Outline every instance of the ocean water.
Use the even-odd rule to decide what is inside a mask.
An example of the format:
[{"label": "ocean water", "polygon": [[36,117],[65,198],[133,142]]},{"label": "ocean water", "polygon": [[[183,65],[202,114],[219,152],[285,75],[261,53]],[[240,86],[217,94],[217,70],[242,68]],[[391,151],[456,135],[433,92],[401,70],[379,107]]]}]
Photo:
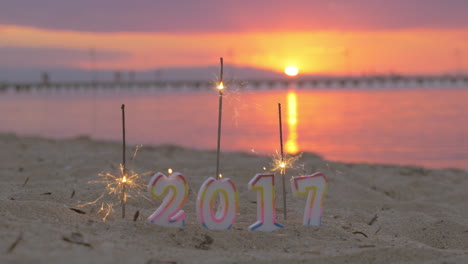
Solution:
[{"label": "ocean water", "polygon": [[[223,99],[222,142],[221,151],[237,151],[252,152],[261,155],[273,155],[279,148],[278,102],[282,104],[283,127],[285,147],[288,152],[308,151],[318,153],[327,159],[339,161],[419,165],[434,168],[454,167],[468,169],[468,89],[459,88],[357,89],[324,89],[304,90],[291,88],[287,90],[238,91],[234,88],[227,91]],[[86,135],[96,139],[121,140],[121,104],[126,103],[127,142],[131,144],[172,144],[201,149],[216,149],[218,102],[218,91],[178,92],[144,92],[120,90],[116,91],[6,93],[0,94],[0,132],[5,133],[13,132],[22,135],[37,135],[54,138],[68,138]]]}]

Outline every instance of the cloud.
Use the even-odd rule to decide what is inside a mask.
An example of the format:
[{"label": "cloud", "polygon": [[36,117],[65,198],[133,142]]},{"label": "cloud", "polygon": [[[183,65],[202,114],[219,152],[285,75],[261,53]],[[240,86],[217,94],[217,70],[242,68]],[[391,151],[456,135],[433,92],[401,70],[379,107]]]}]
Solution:
[{"label": "cloud", "polygon": [[[84,64],[91,64],[91,50],[59,48],[26,47],[0,47],[0,66],[17,67],[36,67],[40,66],[55,67],[68,66]],[[111,61],[121,59],[130,55],[126,53],[114,51],[94,51],[95,53],[99,52],[99,61]]]},{"label": "cloud", "polygon": [[3,1],[0,5],[0,24],[19,25],[53,29],[98,32],[213,32],[280,31],[337,30],[395,30],[409,28],[435,28],[452,29],[468,28],[468,5],[466,0],[391,0],[337,0],[333,1],[313,0],[296,0],[282,1],[260,0],[253,1],[245,0],[186,0],[174,1],[152,0],[86,0],[74,1],[52,0],[17,0],[13,1]]}]

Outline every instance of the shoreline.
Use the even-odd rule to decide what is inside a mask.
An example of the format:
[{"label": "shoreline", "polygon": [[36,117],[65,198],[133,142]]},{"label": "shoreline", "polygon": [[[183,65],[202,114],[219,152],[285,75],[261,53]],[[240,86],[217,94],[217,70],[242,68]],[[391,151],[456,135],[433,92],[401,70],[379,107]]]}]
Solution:
[{"label": "shoreline", "polygon": [[[240,201],[239,216],[230,231],[213,231],[203,228],[196,219],[195,208],[196,195],[203,181],[215,173],[215,151],[188,149],[171,145],[155,146],[143,146],[136,158],[127,165],[142,175],[143,182],[150,180],[153,171],[167,173],[167,167],[186,176],[190,188],[187,202],[183,208],[187,214],[186,228],[167,228],[148,223],[146,219],[157,207],[162,200],[128,199],[126,219],[120,219],[120,207],[115,207],[105,222],[97,212],[98,206],[80,208],[84,214],[71,210],[81,203],[92,201],[103,192],[102,185],[87,183],[96,179],[97,174],[104,171],[116,171],[121,157],[121,146],[118,142],[96,141],[82,137],[71,139],[48,139],[10,134],[0,134],[0,220],[0,250],[6,253],[0,255],[1,263],[84,263],[88,262],[111,263],[280,263],[286,262],[353,263],[439,263],[443,261],[454,263],[466,263],[468,259],[468,211],[466,207],[468,184],[468,172],[457,169],[430,169],[414,166],[342,163],[324,160],[315,154],[305,153],[301,159],[308,172],[322,171],[330,181],[324,203],[322,227],[302,227],[303,198],[292,197],[288,187],[288,220],[282,220],[281,195],[277,199],[277,219],[287,227],[272,232],[248,231],[247,227],[256,221],[256,193],[248,190],[247,183],[257,173],[262,173],[262,166],[268,166],[270,158],[241,152],[222,152],[221,168],[223,176],[232,179],[238,188]],[[133,215],[139,210],[139,218],[133,222]],[[128,148],[128,158],[134,151]]]},{"label": "shoreline", "polygon": [[[286,154],[293,156],[305,154],[313,156],[314,158],[321,159],[327,162],[347,164],[351,166],[356,165],[368,165],[408,167],[409,168],[418,168],[426,170],[446,170],[463,171],[468,172],[468,168],[452,167],[432,167],[416,164],[409,164],[387,163],[382,162],[360,161],[329,160],[320,154],[315,152],[301,151],[296,154]],[[28,138],[40,140],[59,141],[90,141],[101,144],[121,144],[120,140],[106,139],[96,139],[86,134],[74,136],[53,137],[31,134],[18,134],[14,132],[0,132],[0,137],[15,137]],[[128,155],[132,154],[138,144],[144,149],[148,148],[153,149],[157,148],[180,149],[211,153],[216,153],[216,149],[192,147],[188,147],[170,143],[155,144],[149,143],[141,143],[135,144],[127,143]],[[221,151],[221,154],[242,154],[254,157],[265,158],[271,160],[274,155],[273,152],[269,153],[269,154],[263,151],[254,151],[228,150]]]}]

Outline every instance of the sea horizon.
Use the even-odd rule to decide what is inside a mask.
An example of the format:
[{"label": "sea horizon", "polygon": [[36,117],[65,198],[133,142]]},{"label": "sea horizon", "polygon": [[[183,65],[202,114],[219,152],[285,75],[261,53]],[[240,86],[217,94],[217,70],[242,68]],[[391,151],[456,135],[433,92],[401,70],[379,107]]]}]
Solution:
[{"label": "sea horizon", "polygon": [[[416,88],[331,88],[301,89],[297,87],[252,89],[233,86],[228,88],[225,95],[222,136],[222,151],[238,151],[272,156],[279,148],[277,103],[283,103],[285,143],[288,153],[309,152],[315,153],[330,161],[357,162],[424,166],[431,168],[468,168],[468,143],[466,139],[468,128],[461,125],[467,123],[468,106],[464,106],[464,98],[468,98],[468,91],[463,84],[456,88],[436,87]],[[216,135],[217,94],[214,88],[197,91],[181,90],[177,92],[120,87],[113,90],[104,89],[92,90],[61,90],[2,93],[0,110],[1,133],[12,133],[53,138],[72,138],[85,135],[97,140],[120,140],[120,105],[125,102],[127,109],[127,139],[129,144],[170,144],[184,147],[210,150],[215,149]]]}]

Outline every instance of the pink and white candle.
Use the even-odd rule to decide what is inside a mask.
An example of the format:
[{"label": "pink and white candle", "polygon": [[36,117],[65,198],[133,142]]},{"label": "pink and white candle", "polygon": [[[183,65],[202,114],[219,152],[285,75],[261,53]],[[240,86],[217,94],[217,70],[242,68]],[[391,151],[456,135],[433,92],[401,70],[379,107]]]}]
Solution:
[{"label": "pink and white candle", "polygon": [[[198,193],[197,198],[196,206],[198,219],[203,226],[208,229],[218,230],[229,229],[234,224],[238,212],[239,204],[238,191],[233,181],[227,178],[217,180],[211,177],[210,176],[202,185]],[[219,205],[216,209],[215,202],[218,196],[220,197],[219,201]]]},{"label": "pink and white candle", "polygon": [[279,228],[283,228],[284,226],[278,223],[276,217],[276,208],[275,189],[275,185],[274,174],[257,174],[249,181],[248,186],[249,190],[257,191],[257,222],[249,226],[249,230],[254,231],[252,230],[267,231],[273,231]]},{"label": "pink and white candle", "polygon": [[147,219],[152,223],[163,226],[174,227],[181,227],[185,226],[185,221],[186,215],[182,208],[186,201],[187,200],[189,187],[185,178],[182,174],[175,172],[168,177],[161,173],[156,173],[150,181],[148,187],[149,191],[153,197],[158,198],[165,197],[159,208]]},{"label": "pink and white candle", "polygon": [[310,225],[319,226],[321,222],[323,210],[323,203],[327,187],[328,187],[328,181],[323,173],[318,172],[312,175],[300,176],[294,177],[290,179],[293,195],[298,196],[307,196],[306,205],[304,210],[303,225]]}]

